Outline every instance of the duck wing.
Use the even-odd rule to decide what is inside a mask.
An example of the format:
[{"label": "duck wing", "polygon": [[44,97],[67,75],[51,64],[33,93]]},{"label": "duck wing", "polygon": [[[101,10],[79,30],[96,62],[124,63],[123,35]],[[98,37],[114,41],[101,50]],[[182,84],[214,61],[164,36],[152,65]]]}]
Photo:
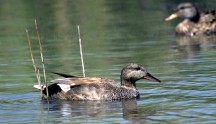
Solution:
[{"label": "duck wing", "polygon": [[80,78],[77,76],[75,76],[67,74],[60,73],[56,72],[51,72],[53,73],[60,76],[67,78]]},{"label": "duck wing", "polygon": [[201,14],[200,23],[215,23],[216,21],[216,10],[208,10],[210,11],[206,11],[202,13]]},{"label": "duck wing", "polygon": [[59,78],[51,81],[52,83],[59,84],[64,84],[72,86],[79,85],[95,84],[102,83],[102,78],[92,77],[74,77],[70,78]]},{"label": "duck wing", "polygon": [[209,10],[211,11],[206,11],[201,13],[199,22],[198,23],[196,26],[196,28],[194,28],[194,32],[197,32],[201,34],[210,35],[214,34],[215,36],[216,32],[216,10]]},{"label": "duck wing", "polygon": [[93,85],[97,85],[103,82],[101,81],[103,80],[102,78],[92,77],[81,77],[75,78],[77,77],[73,77],[71,78],[59,78],[51,81],[52,83],[49,87],[53,85],[59,86],[61,90],[63,90],[65,92],[69,91],[71,88],[79,86]]}]

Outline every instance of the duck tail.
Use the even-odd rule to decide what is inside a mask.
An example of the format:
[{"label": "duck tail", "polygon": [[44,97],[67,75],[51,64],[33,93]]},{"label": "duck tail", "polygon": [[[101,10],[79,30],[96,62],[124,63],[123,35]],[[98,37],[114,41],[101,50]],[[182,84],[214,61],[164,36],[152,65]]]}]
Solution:
[{"label": "duck tail", "polygon": [[40,90],[41,89],[43,90],[47,87],[45,85],[34,85],[33,87]]}]

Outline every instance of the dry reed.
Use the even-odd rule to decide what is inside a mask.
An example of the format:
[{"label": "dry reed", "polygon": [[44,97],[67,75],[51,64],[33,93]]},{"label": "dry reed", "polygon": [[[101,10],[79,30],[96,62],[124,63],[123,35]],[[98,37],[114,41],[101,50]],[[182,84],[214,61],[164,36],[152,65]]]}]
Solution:
[{"label": "dry reed", "polygon": [[[37,72],[37,68],[35,63],[34,58],[32,51],[31,43],[29,34],[27,28],[26,31],[28,42],[29,49],[32,61],[36,76],[39,86],[41,87],[40,80],[39,69]],[[41,92],[41,96],[43,100],[44,97],[42,91],[42,89],[40,90]]]},{"label": "dry reed", "polygon": [[42,64],[44,77],[44,80],[46,87],[47,99],[49,99],[48,85],[47,83],[46,76],[45,66],[43,56],[43,51],[41,41],[39,32],[37,24],[37,22],[35,19],[35,26],[38,38],[39,45],[40,47],[40,51]]},{"label": "dry reed", "polygon": [[82,47],[81,38],[80,34],[80,30],[79,25],[77,26],[78,30],[78,35],[79,41],[80,51],[81,61],[82,65],[83,77],[85,77],[85,70],[83,58]]}]

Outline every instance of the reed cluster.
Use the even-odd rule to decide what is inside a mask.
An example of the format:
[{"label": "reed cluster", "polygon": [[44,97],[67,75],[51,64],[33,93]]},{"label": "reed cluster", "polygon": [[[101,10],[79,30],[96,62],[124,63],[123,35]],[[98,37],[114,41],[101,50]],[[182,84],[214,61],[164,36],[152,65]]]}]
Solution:
[{"label": "reed cluster", "polygon": [[[33,53],[32,50],[31,42],[29,33],[27,29],[26,30],[26,31],[28,43],[30,54],[32,61],[34,69],[38,83],[41,88],[41,91],[40,89],[42,99],[44,99],[44,96],[42,91],[42,87],[40,79],[40,74],[39,69],[37,69],[34,59]],[[46,86],[47,87],[48,87],[47,81],[46,78],[45,63],[44,64],[43,52],[41,40],[39,30],[37,25],[37,21],[35,19],[35,29],[37,34],[39,46],[40,46],[40,52],[42,64],[44,77],[44,82]],[[46,87],[47,99],[49,99],[49,95],[48,88],[47,89]]]},{"label": "reed cluster", "polygon": [[[28,43],[30,54],[32,61],[34,69],[36,76],[40,89],[40,91],[42,99],[44,99],[43,91],[41,90],[43,90],[42,86],[43,86],[41,83],[40,72],[35,63],[33,54],[32,49],[32,47],[29,33],[27,29],[26,30],[26,31]],[[45,64],[44,62],[43,53],[42,44],[39,31],[36,19],[35,21],[35,28],[37,35],[38,41],[40,48],[40,52],[42,65],[43,69],[44,81],[46,88],[46,92],[47,96],[46,94],[47,99],[49,99],[49,92],[47,87],[48,87],[46,76]],[[81,62],[82,66],[83,77],[85,77],[85,70],[83,56],[82,47],[81,38],[79,25],[77,26],[78,32],[78,38],[80,49]]]}]

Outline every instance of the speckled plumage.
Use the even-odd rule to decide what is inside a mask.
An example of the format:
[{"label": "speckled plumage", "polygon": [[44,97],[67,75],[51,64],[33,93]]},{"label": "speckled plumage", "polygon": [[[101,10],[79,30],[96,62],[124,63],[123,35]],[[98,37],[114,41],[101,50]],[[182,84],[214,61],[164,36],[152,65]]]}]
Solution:
[{"label": "speckled plumage", "polygon": [[[122,69],[121,76],[121,83],[118,83],[113,80],[104,78],[90,77],[79,77],[60,74],[58,75],[64,76],[66,77],[64,77],[53,80],[51,85],[48,86],[49,94],[51,98],[59,99],[72,100],[107,100],[128,99],[135,98],[139,97],[139,93],[136,87],[135,82],[140,79],[145,79],[153,81],[160,82],[161,81],[157,79],[147,72],[145,68],[142,65],[131,63]],[[43,92],[46,96],[46,88],[43,88]]]},{"label": "speckled plumage", "polygon": [[103,78],[97,78],[102,82],[93,82],[89,84],[77,85],[73,87],[73,86],[70,88],[72,89],[67,92],[60,92],[57,94],[52,95],[52,97],[57,98],[71,100],[105,100],[122,99],[126,99],[135,98],[139,96],[139,92],[136,89],[123,86],[122,87],[119,83],[118,85],[114,80],[111,80]]}]

